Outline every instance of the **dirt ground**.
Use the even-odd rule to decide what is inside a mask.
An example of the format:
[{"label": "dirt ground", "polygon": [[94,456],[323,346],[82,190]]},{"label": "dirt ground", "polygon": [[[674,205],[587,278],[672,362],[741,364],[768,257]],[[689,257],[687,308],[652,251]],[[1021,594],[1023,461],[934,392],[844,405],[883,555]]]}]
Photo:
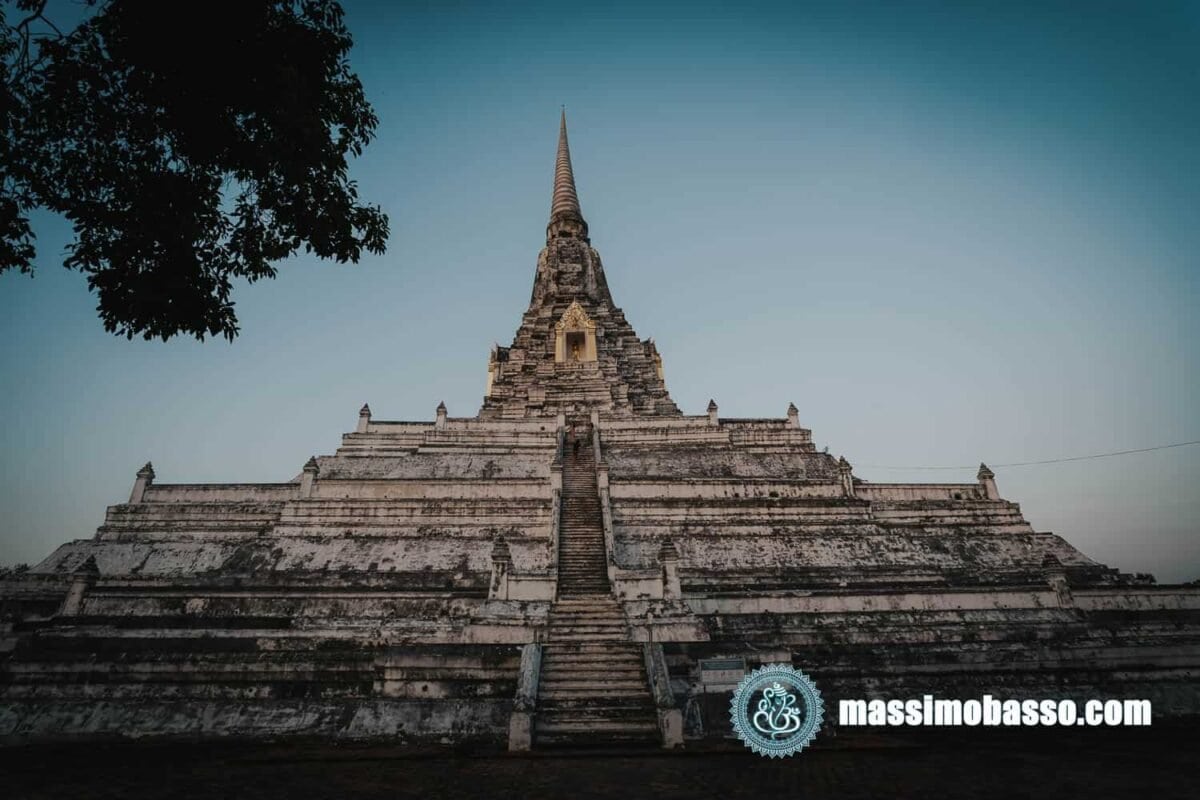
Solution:
[{"label": "dirt ground", "polygon": [[729,746],[690,747],[685,753],[636,752],[562,753],[515,756],[481,747],[446,749],[288,742],[266,743],[83,743],[0,747],[0,796],[13,800],[45,798],[169,798],[175,800],[230,798],[337,798],[571,798],[697,798],[762,800],[888,798],[1139,798],[1200,798],[1200,721],[1133,729],[922,732],[911,736],[864,736],[825,741],[796,757],[772,761]]}]

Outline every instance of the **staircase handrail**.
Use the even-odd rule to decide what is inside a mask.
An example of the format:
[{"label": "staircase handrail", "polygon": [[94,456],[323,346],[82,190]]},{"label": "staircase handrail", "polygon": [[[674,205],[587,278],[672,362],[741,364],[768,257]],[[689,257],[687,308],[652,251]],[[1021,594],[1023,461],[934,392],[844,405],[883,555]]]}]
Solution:
[{"label": "staircase handrail", "polygon": [[616,565],[615,556],[615,541],[611,503],[608,481],[608,466],[603,457],[599,425],[592,424],[592,434],[595,466],[605,545],[607,570],[610,582],[614,579],[614,574]]},{"label": "staircase handrail", "polygon": [[[551,465],[551,482],[552,492],[550,538],[550,573],[555,579],[555,586],[554,597],[558,596],[557,578],[559,569],[560,533],[562,499],[561,478],[566,435],[566,427],[559,425],[556,432],[556,446],[554,458]],[[554,472],[558,472],[558,480],[554,478]]]}]

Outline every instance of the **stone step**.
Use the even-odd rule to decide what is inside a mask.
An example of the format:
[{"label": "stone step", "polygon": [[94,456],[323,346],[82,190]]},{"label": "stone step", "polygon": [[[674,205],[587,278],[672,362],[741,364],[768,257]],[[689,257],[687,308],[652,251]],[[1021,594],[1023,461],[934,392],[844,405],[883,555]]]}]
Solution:
[{"label": "stone step", "polygon": [[573,718],[561,719],[555,718],[541,719],[539,714],[536,724],[536,730],[538,734],[604,732],[637,732],[658,733],[657,723],[655,719],[601,719]]},{"label": "stone step", "polygon": [[582,636],[590,634],[610,636],[626,636],[629,628],[624,624],[584,625],[566,624],[568,625],[551,625],[547,631],[555,636],[562,634],[576,634]]},{"label": "stone step", "polygon": [[543,663],[543,672],[569,673],[593,672],[598,671],[602,673],[609,668],[613,669],[613,674],[624,674],[630,672],[636,672],[640,675],[643,671],[643,664],[637,659],[611,655],[607,660],[601,658],[587,659],[553,658],[545,657]]},{"label": "stone step", "polygon": [[600,593],[589,596],[574,598],[568,601],[559,601],[554,607],[568,607],[588,604],[599,605],[605,605],[613,607],[619,607],[619,604],[615,597],[608,593]]},{"label": "stone step", "polygon": [[640,647],[627,649],[623,648],[619,649],[608,643],[598,643],[596,647],[592,648],[580,646],[576,647],[561,646],[549,647],[544,651],[543,658],[549,663],[556,663],[560,660],[564,663],[579,663],[594,662],[619,664],[630,663],[639,665],[643,663],[643,653]]},{"label": "stone step", "polygon": [[630,677],[623,675],[604,678],[602,683],[588,676],[597,673],[579,673],[561,674],[552,672],[539,679],[539,695],[552,696],[561,691],[571,692],[575,691],[590,692],[594,696],[610,697],[616,695],[643,696],[647,691],[647,683],[638,676]]},{"label": "stone step", "polygon": [[627,623],[625,616],[619,613],[603,612],[590,613],[586,612],[568,614],[559,614],[551,613],[549,620],[549,625],[572,625],[576,624],[595,625],[609,624],[623,626]]},{"label": "stone step", "polygon": [[601,642],[595,647],[584,647],[585,643],[577,645],[562,643],[553,647],[548,647],[544,652],[544,658],[549,662],[553,662],[558,659],[568,662],[608,661],[614,663],[631,663],[642,664],[643,654],[639,645],[634,649],[618,649],[611,643]]},{"label": "stone step", "polygon": [[565,632],[561,633],[557,632],[548,633],[546,641],[558,643],[585,642],[591,641],[606,642],[628,642],[628,634],[622,631],[610,633],[585,633],[581,634]]},{"label": "stone step", "polygon": [[598,651],[560,652],[551,655],[547,654],[543,656],[543,663],[546,669],[556,669],[563,668],[587,670],[592,669],[598,669],[611,666],[615,669],[626,670],[632,669],[639,670],[643,669],[643,658],[640,652],[635,655],[630,653],[618,653],[612,652],[602,653]]},{"label": "stone step", "polygon": [[582,685],[576,686],[558,686],[539,691],[539,705],[544,703],[577,702],[597,710],[620,706],[625,707],[632,707],[649,702],[648,686],[644,685],[633,687],[609,690],[600,695],[594,687]]},{"label": "stone step", "polygon": [[609,696],[538,698],[538,712],[545,712],[549,715],[576,716],[595,716],[605,718],[635,717],[655,712],[655,707],[645,692],[635,696],[631,695],[623,697]]},{"label": "stone step", "polygon": [[641,676],[633,675],[610,676],[601,684],[595,676],[597,672],[568,675],[553,673],[543,676],[539,683],[539,696],[551,697],[565,696],[561,693],[582,693],[588,696],[610,699],[614,697],[628,697],[641,700],[648,692],[648,684]]}]

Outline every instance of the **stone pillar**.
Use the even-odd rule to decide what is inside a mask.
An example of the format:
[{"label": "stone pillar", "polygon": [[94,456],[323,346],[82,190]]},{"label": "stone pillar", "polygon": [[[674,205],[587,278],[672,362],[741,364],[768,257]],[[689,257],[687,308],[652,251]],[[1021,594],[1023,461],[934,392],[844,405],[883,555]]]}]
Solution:
[{"label": "stone pillar", "polygon": [[435,427],[440,428],[445,427],[447,419],[447,409],[444,402],[440,402],[436,409]]},{"label": "stone pillar", "polygon": [[707,408],[709,420],[709,424],[714,426],[719,425],[718,411],[718,407],[714,400],[711,398]]},{"label": "stone pillar", "polygon": [[994,473],[983,463],[981,463],[977,476],[982,491],[987,500],[1001,500],[994,478]]},{"label": "stone pillar", "polygon": [[153,482],[155,475],[151,462],[147,462],[136,474],[135,482],[132,489],[129,504],[139,504],[143,502],[144,495],[145,491]]},{"label": "stone pillar", "polygon": [[360,409],[358,422],[356,432],[362,434],[368,432],[368,428],[371,418],[371,411],[368,404],[364,404],[364,406]]},{"label": "stone pillar", "polygon": [[313,486],[319,474],[319,467],[314,455],[304,464],[299,491],[299,498],[308,498],[312,496]]},{"label": "stone pillar", "polygon": [[664,652],[661,644],[645,643],[643,647],[644,661],[651,693],[655,703],[663,749],[673,749],[683,745],[683,721],[682,712],[677,708],[671,688]]},{"label": "stone pillar", "polygon": [[668,538],[660,545],[659,558],[662,568],[663,600],[678,600],[681,596],[681,590],[678,572],[678,566],[680,555],[672,540]]},{"label": "stone pillar", "polygon": [[840,479],[844,495],[848,497],[855,497],[855,490],[852,472],[852,468],[848,461],[843,457],[839,458],[837,466]]},{"label": "stone pillar", "polygon": [[512,565],[511,552],[503,536],[496,536],[491,555],[492,564],[491,581],[489,592],[489,599],[502,600],[508,600],[508,580]]},{"label": "stone pillar", "polygon": [[536,707],[541,664],[541,645],[534,643],[522,645],[521,658],[514,706],[510,718],[508,748],[510,752],[523,752],[531,749],[532,741],[533,720]]},{"label": "stone pillar", "polygon": [[787,418],[791,427],[799,429],[800,425],[798,415],[798,410],[794,403],[789,403],[787,411]]},{"label": "stone pillar", "polygon": [[62,616],[75,616],[79,614],[81,609],[83,600],[87,592],[95,585],[99,572],[94,556],[90,556],[72,573],[72,580],[58,614]]},{"label": "stone pillar", "polygon": [[1061,607],[1074,607],[1074,601],[1063,565],[1059,559],[1050,552],[1043,557],[1042,570],[1047,582],[1054,591]]}]

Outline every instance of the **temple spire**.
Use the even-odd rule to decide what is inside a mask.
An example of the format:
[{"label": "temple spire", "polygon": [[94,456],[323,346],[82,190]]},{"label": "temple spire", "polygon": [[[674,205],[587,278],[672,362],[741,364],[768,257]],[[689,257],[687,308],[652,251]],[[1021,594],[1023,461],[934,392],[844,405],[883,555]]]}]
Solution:
[{"label": "temple spire", "polygon": [[564,108],[560,118],[560,129],[555,171],[548,238],[559,236],[576,236],[587,239],[587,225],[582,216],[574,179],[570,155]]}]

